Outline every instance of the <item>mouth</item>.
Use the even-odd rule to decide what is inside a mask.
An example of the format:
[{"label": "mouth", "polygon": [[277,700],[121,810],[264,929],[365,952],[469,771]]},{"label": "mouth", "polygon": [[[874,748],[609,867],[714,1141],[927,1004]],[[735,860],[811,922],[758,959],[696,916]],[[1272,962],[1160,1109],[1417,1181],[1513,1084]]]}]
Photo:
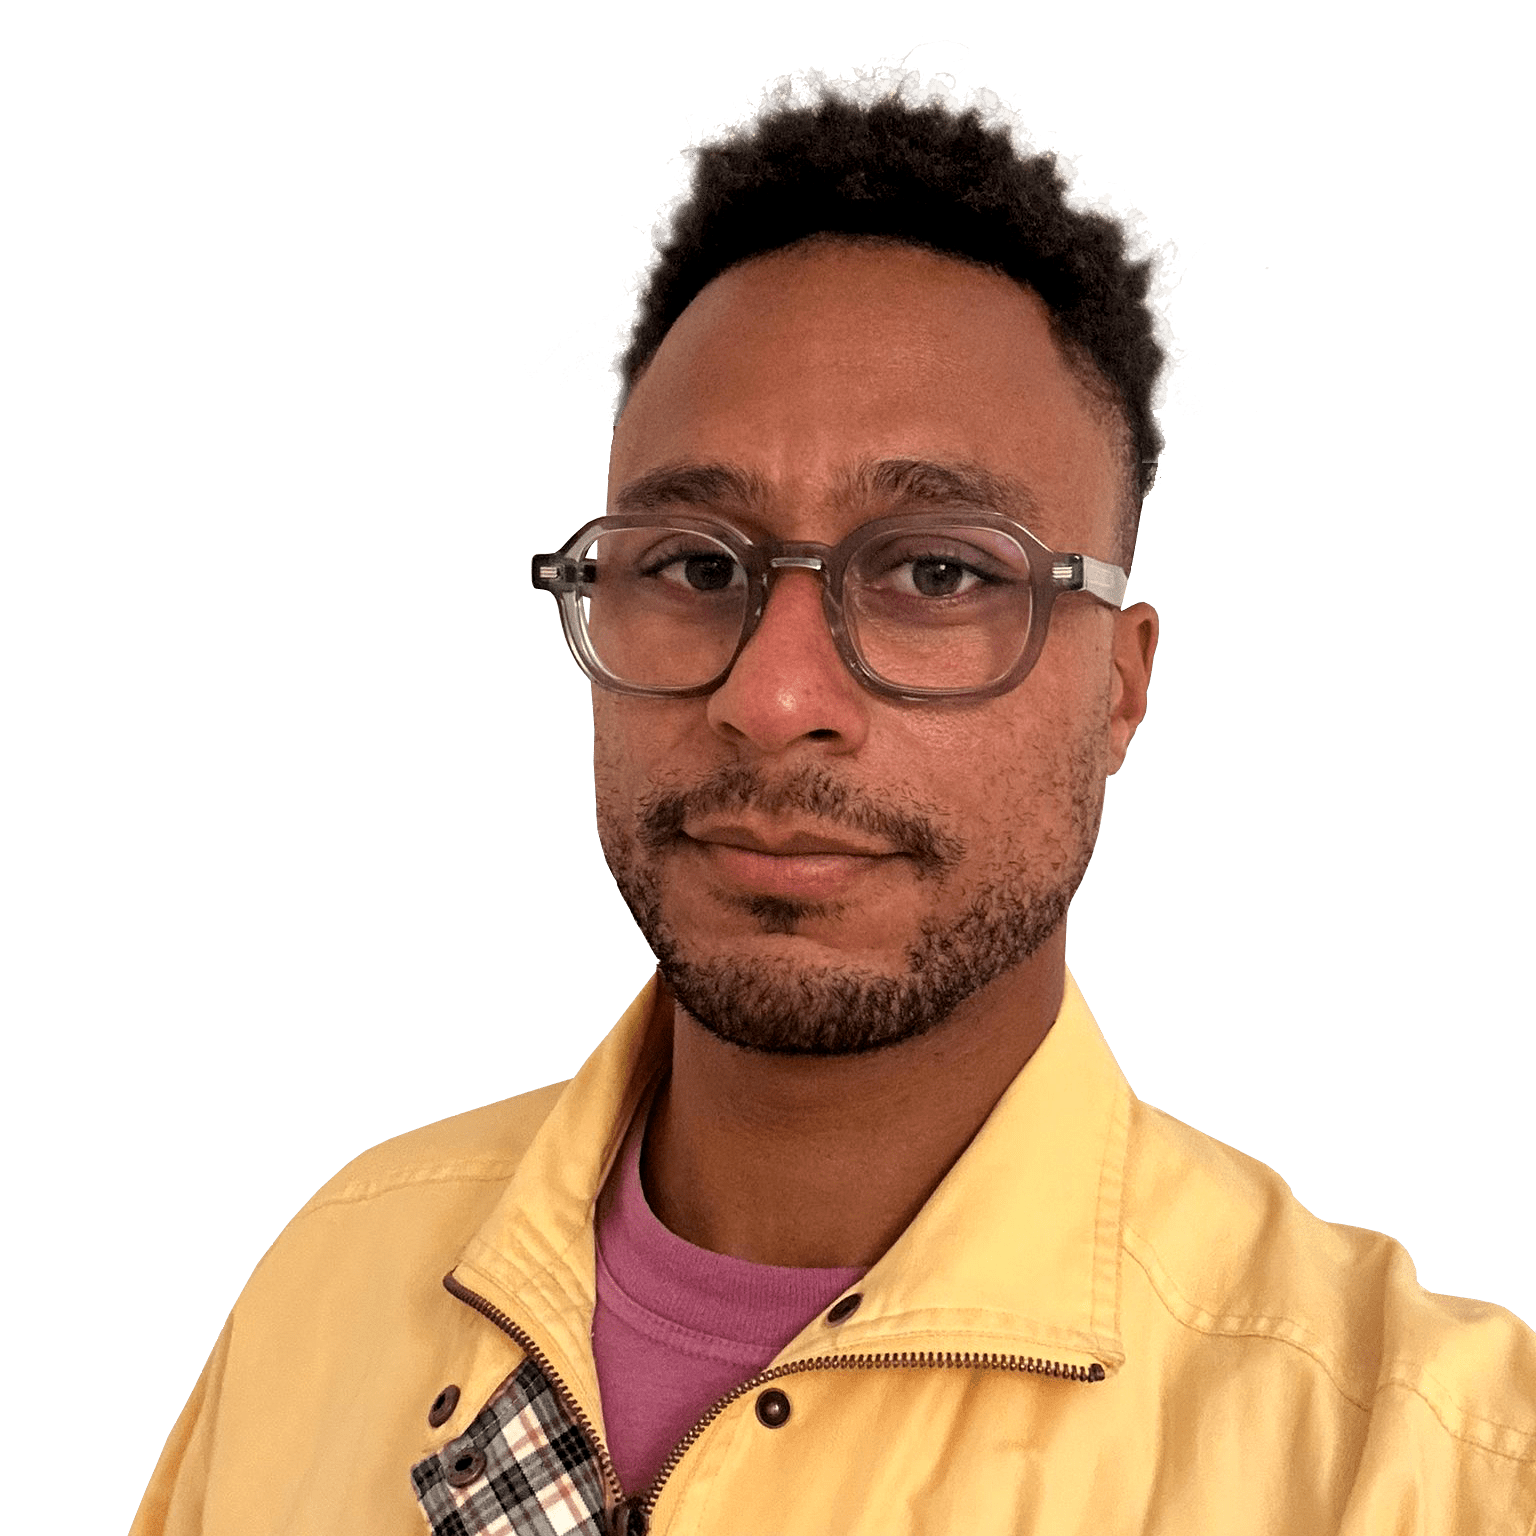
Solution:
[{"label": "mouth", "polygon": [[683,830],[683,846],[701,857],[717,882],[736,892],[810,903],[828,903],[846,898],[858,881],[906,856],[889,847],[841,834],[809,828],[761,827],[738,822],[705,822]]},{"label": "mouth", "polygon": [[697,843],[738,849],[772,857],[790,858],[822,855],[861,858],[898,857],[898,851],[885,844],[840,833],[830,833],[811,828],[757,826],[741,821],[704,821],[681,829],[685,838]]},{"label": "mouth", "polygon": [[749,764],[728,764],[690,786],[659,789],[643,797],[637,808],[639,841],[648,853],[661,858],[679,852],[691,855],[732,848],[779,858],[825,856],[864,859],[883,869],[908,867],[920,878],[943,876],[962,861],[965,845],[943,828],[939,816],[922,814],[920,806],[892,804],[890,795],[859,788],[823,768],[806,765],[773,779]]}]

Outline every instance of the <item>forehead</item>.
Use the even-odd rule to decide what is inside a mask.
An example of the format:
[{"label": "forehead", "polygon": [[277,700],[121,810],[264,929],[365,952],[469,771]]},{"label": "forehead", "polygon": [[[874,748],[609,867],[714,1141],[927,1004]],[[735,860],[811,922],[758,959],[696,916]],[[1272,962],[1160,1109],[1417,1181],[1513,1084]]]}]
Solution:
[{"label": "forehead", "polygon": [[616,427],[610,469],[610,507],[645,479],[690,466],[724,468],[753,489],[753,511],[783,537],[829,537],[902,501],[902,478],[870,472],[880,463],[913,462],[950,466],[1012,490],[1013,505],[1040,535],[1107,556],[1125,489],[1122,427],[1116,412],[1090,393],[1051,335],[1046,309],[1032,291],[987,269],[911,247],[813,243],[733,267],[703,290],[674,325],[634,388]]}]

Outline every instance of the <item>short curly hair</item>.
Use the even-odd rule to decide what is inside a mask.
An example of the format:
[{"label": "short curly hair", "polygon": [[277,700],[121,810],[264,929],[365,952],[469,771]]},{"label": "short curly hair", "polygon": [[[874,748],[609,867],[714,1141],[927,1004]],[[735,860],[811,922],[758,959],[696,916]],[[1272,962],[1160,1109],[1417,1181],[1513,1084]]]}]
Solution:
[{"label": "short curly hair", "polygon": [[1046,306],[1058,345],[1091,392],[1117,409],[1125,432],[1129,493],[1123,532],[1127,560],[1134,545],[1141,501],[1152,484],[1164,442],[1152,408],[1165,357],[1149,296],[1153,262],[1131,258],[1123,224],[1101,212],[1072,208],[1053,153],[1020,153],[1007,126],[988,123],[976,106],[956,111],[938,101],[908,102],[901,88],[864,103],[825,86],[810,104],[779,100],[741,130],[697,147],[690,191],[676,208],[642,288],[627,348],[619,359],[620,409],[669,330],[697,294],[721,273],[743,261],[820,236],[871,238],[913,245],[981,264],[1032,289]]}]

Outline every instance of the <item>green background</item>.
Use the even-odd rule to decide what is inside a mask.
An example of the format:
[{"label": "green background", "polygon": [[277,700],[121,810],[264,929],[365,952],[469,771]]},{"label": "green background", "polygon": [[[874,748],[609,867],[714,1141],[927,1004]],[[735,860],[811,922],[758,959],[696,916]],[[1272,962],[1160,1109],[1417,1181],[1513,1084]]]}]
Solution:
[{"label": "green background", "polygon": [[1011,96],[1038,138],[1080,156],[1080,190],[1138,204],[1187,269],[1171,313],[1188,356],[1129,591],[1164,616],[1149,718],[1109,796],[1102,845],[1072,914],[1070,962],[1140,1096],[1278,1167],[1313,1211],[1399,1236],[1432,1289],[1492,1299],[1536,1319],[1528,1180],[1533,1045],[1528,970],[1527,572],[1531,564],[1524,347],[1508,316],[1528,289],[1520,40],[1470,5],[1451,22],[1398,9],[1069,7],[917,6],[538,10],[508,5],[59,5],[0,37],[6,173],[5,727],[11,1367],[40,1456],[83,1455],[95,1529],[122,1530],[232,1298],[281,1224],[341,1162],[400,1130],[570,1074],[645,978],[649,956],[608,879],[592,826],[588,697],[526,562],[599,510],[604,494],[610,340],[686,140],[751,109],[767,80],[808,64],[843,72],[943,36],[911,62]]}]

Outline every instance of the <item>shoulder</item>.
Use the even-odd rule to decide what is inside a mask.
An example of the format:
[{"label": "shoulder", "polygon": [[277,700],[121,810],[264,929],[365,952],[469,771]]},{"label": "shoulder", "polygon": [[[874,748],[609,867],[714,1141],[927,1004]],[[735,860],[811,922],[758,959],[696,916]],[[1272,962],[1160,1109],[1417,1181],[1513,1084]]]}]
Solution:
[{"label": "shoulder", "polygon": [[352,1160],[315,1193],[294,1219],[328,1208],[370,1202],[393,1192],[437,1185],[503,1184],[511,1176],[538,1131],[568,1085],[562,1081],[421,1127],[380,1143]]},{"label": "shoulder", "polygon": [[1444,1435],[1504,1458],[1536,1464],[1536,1335],[1502,1306],[1427,1293],[1419,1284],[1411,1259],[1400,1244],[1379,1233],[1323,1221],[1303,1207],[1280,1176],[1261,1163],[1146,1105],[1136,1104],[1125,1225],[1125,1252],[1177,1329],[1235,1360],[1262,1353],[1265,1369],[1307,1376],[1345,1412],[1360,1418],[1411,1411]]},{"label": "shoulder", "polygon": [[[418,1312],[442,1301],[441,1278],[460,1259],[465,1246],[497,1207],[530,1144],[567,1086],[555,1084],[437,1122],[385,1141],[353,1159],[317,1191],[283,1228],[257,1265],[234,1307],[240,1335],[250,1340],[293,1330],[301,1313],[324,1330],[337,1328],[336,1315],[356,1313],[366,1297],[386,1309],[410,1304]],[[390,1312],[390,1326],[406,1326]]]}]

